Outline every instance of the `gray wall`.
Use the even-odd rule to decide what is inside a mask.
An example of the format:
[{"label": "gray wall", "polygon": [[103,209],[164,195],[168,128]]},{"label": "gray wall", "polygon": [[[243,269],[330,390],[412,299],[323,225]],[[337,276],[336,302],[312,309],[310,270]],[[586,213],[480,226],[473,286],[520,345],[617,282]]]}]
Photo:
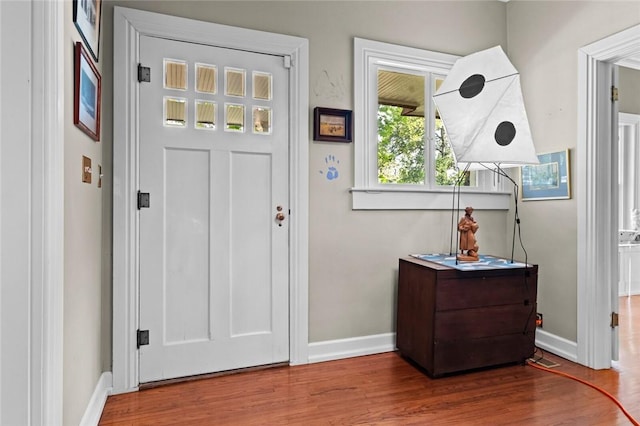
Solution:
[{"label": "gray wall", "polygon": [[633,69],[625,67],[619,67],[619,111],[621,112],[633,114],[640,114],[640,70]]},{"label": "gray wall", "polygon": [[[546,152],[570,149],[574,159],[577,142],[577,49],[634,25],[640,23],[640,2],[591,2],[561,1],[555,2],[515,1],[507,3],[508,35],[509,56],[520,73],[527,110],[537,151]],[[572,341],[577,340],[577,214],[575,198],[569,200],[522,202],[523,233],[531,259],[540,265],[538,308],[544,315],[546,331]],[[575,184],[575,163],[570,177]]]},{"label": "gray wall", "polygon": [[[82,417],[102,371],[111,369],[102,362],[106,351],[101,347],[104,333],[101,311],[107,302],[103,302],[101,294],[107,283],[102,280],[101,271],[104,254],[102,250],[102,239],[103,189],[98,188],[98,165],[102,163],[102,151],[111,144],[96,143],[73,124],[74,102],[74,43],[82,40],[73,22],[72,2],[64,1],[64,61],[65,65],[64,92],[64,161],[65,165],[64,184],[64,282],[63,405],[64,424],[77,425]],[[82,183],[82,155],[91,158],[93,171],[92,184]],[[96,66],[104,75],[103,61],[101,57]],[[111,122],[103,122],[102,127],[111,127]]]}]

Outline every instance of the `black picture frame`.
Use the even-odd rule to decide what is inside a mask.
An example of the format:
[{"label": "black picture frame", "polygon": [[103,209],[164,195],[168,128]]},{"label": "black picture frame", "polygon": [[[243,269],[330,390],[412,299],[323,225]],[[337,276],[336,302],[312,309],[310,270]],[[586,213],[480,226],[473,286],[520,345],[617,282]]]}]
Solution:
[{"label": "black picture frame", "polygon": [[76,42],[75,47],[74,86],[74,124],[89,136],[97,143],[100,139],[101,93],[101,77],[99,73],[81,42]]},{"label": "black picture frame", "polygon": [[348,143],[352,141],[352,111],[339,109],[316,107],[314,110],[314,140],[318,141],[337,142]]},{"label": "black picture frame", "polygon": [[102,0],[73,0],[73,21],[87,48],[97,64],[99,58],[100,31],[101,23],[101,14]]}]

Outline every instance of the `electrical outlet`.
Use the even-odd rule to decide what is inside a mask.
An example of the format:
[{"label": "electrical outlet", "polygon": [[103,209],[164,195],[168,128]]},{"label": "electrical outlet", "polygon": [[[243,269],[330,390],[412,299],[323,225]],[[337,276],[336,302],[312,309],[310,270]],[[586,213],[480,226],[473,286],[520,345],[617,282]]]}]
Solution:
[{"label": "electrical outlet", "polygon": [[87,183],[91,183],[92,179],[91,159],[83,155],[82,160],[82,182]]},{"label": "electrical outlet", "polygon": [[540,313],[536,313],[536,327],[541,328],[543,328],[543,314]]}]

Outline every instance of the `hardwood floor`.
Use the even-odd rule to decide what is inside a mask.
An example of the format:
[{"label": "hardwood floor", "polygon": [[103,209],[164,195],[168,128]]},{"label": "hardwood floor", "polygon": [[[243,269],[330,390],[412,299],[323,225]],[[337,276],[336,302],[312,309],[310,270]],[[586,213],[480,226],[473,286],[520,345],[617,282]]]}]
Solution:
[{"label": "hardwood floor", "polygon": [[[627,425],[632,424],[610,399],[588,386],[558,375],[521,365],[501,367],[436,379],[431,379],[395,352],[301,366],[275,368],[163,386],[134,393],[109,396],[99,425],[358,425],[514,425]],[[601,387],[620,400],[630,414],[640,421],[640,296],[620,299],[621,359],[609,370],[591,370],[550,354],[544,357],[561,364],[553,369],[574,375]]]}]

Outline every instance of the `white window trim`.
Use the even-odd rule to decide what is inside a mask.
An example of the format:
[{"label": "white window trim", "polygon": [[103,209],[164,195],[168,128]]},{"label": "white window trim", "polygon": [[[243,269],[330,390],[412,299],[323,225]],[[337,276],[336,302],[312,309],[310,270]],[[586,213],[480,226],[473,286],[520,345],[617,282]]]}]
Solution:
[{"label": "white window trim", "polygon": [[[352,196],[352,209],[357,210],[404,210],[408,209],[431,210],[452,209],[452,190],[449,186],[430,190],[429,185],[422,187],[406,185],[382,185],[377,183],[377,153],[376,144],[369,144],[365,141],[377,139],[377,129],[374,122],[365,119],[375,114],[372,108],[377,107],[377,90],[372,80],[376,76],[370,72],[373,66],[388,65],[394,67],[399,61],[409,69],[415,68],[419,72],[427,71],[434,74],[446,75],[458,58],[458,56],[358,38],[354,38],[354,163],[354,186],[351,190]],[[460,205],[473,205],[475,209],[508,210],[511,193],[503,189],[503,178],[488,172],[480,173],[478,179],[485,182],[475,188],[461,187]]]}]

